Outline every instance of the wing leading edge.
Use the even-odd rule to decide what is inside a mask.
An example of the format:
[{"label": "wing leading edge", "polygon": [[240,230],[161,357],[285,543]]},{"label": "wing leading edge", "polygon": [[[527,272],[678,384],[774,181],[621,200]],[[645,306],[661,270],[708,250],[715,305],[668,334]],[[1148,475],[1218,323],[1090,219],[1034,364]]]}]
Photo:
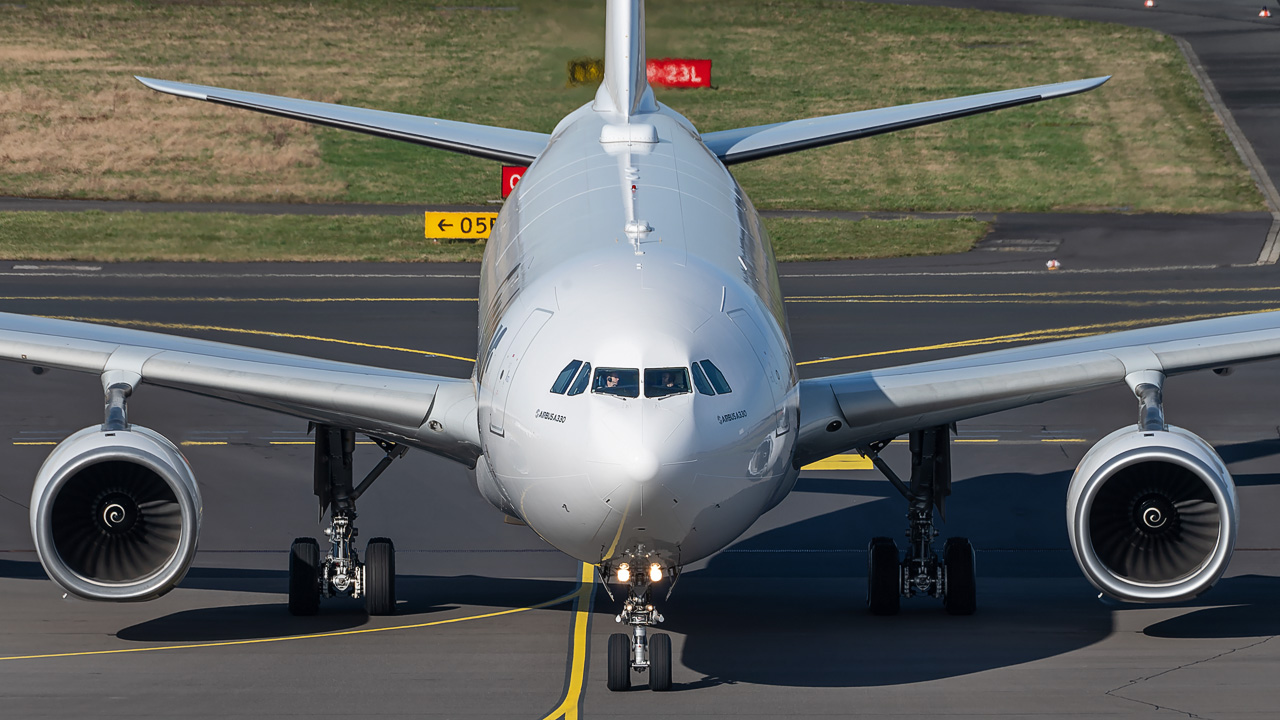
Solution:
[{"label": "wing leading edge", "polygon": [[[1045,401],[1159,373],[1165,376],[1280,357],[1280,311],[1184,323],[1047,343],[905,366],[801,380],[801,425],[796,462],[802,464],[913,431]],[[843,426],[829,430],[836,419]]]},{"label": "wing leading edge", "polygon": [[144,85],[159,92],[241,108],[288,118],[437,148],[518,165],[529,165],[547,146],[550,136],[546,134],[355,107],[198,85],[145,78],[134,76]]},{"label": "wing leading edge", "polygon": [[755,160],[992,111],[1085,92],[1097,88],[1111,78],[1102,77],[884,108],[876,109],[707,133],[702,138],[707,147],[727,165]]},{"label": "wing leading edge", "polygon": [[471,380],[382,369],[155,333],[85,323],[0,313],[0,358],[40,366],[100,374],[123,373],[138,376],[143,383],[178,389],[346,428],[406,444],[473,466],[480,452],[477,427],[475,389]]}]

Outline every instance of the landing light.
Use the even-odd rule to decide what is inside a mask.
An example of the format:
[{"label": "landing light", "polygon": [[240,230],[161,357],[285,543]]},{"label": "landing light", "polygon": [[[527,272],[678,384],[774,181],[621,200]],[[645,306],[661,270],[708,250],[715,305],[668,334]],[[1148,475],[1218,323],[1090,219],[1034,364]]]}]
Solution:
[{"label": "landing light", "polygon": [[627,563],[623,563],[618,566],[616,575],[619,583],[628,583],[631,575],[629,566]]},{"label": "landing light", "polygon": [[1155,0],[1145,0],[1144,5],[1144,7],[1149,8],[1154,8],[1155,6]]},{"label": "landing light", "polygon": [[649,569],[649,575],[651,582],[660,582],[663,576],[663,571],[659,564],[652,563]]},{"label": "landing light", "polygon": [[1271,11],[1264,6],[1261,9],[1258,16],[1263,18],[1267,18],[1271,16]]}]

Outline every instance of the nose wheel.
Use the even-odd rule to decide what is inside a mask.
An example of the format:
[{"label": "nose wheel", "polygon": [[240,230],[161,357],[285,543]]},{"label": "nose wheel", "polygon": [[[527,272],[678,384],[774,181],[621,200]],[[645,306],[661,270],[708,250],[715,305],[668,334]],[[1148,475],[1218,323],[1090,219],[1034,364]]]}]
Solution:
[{"label": "nose wheel", "polygon": [[655,609],[651,595],[652,583],[645,578],[633,578],[629,585],[629,591],[621,613],[615,618],[616,622],[631,626],[632,633],[615,633],[610,636],[608,646],[608,669],[607,686],[610,691],[626,691],[631,689],[632,672],[647,673],[649,678],[649,690],[664,692],[672,688],[672,653],[670,636],[664,633],[649,633],[649,629],[662,622],[665,618]]}]

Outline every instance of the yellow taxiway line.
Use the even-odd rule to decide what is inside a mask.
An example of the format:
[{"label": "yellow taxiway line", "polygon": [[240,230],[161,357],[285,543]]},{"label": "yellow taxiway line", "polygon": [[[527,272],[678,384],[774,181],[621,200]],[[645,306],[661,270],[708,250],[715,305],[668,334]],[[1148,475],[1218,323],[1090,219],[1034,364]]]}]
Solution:
[{"label": "yellow taxiway line", "polygon": [[[584,564],[582,572],[583,579],[578,587],[572,592],[535,605],[428,622],[376,628],[370,628],[271,638],[263,638],[174,645],[44,654],[7,656],[0,657],[0,661],[26,660],[125,654],[264,644],[389,632],[441,626],[509,615],[553,607],[572,600],[576,603],[585,597],[594,595],[594,567]],[[580,644],[577,639],[577,617],[575,623],[575,656],[582,656],[577,665],[571,664],[571,675],[577,674],[580,695],[582,679],[585,675],[585,630]],[[576,614],[590,614],[590,607]]]},{"label": "yellow taxiway line", "polygon": [[574,595],[572,645],[567,664],[567,670],[564,693],[561,702],[541,720],[550,720],[561,718],[568,720],[578,720],[580,714],[588,667],[587,663],[589,655],[590,623],[595,593],[595,567],[584,562],[581,567],[579,587]]},{"label": "yellow taxiway line", "polygon": [[41,316],[53,319],[95,323],[127,327],[135,327],[171,330],[207,331],[306,340],[400,352],[451,359],[473,363],[475,359],[437,352],[317,336],[283,332],[224,327],[220,326],[156,322],[136,320],[82,317],[72,316]]},{"label": "yellow taxiway line", "polygon": [[859,454],[842,454],[829,457],[803,466],[801,471],[830,470],[868,470],[874,467],[871,460]]},{"label": "yellow taxiway line", "polygon": [[796,366],[802,366],[856,359],[911,353],[924,351],[976,347],[1023,342],[1040,342],[1096,335],[1111,331],[1239,315],[1252,314],[1252,311],[1214,313],[1123,321],[1053,328],[929,345],[824,358],[799,362]]}]

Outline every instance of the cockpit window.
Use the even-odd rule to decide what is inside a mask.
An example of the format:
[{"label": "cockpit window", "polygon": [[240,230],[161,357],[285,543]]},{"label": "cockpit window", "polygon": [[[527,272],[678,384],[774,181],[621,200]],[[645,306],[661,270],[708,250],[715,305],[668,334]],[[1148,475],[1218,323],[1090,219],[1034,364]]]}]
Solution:
[{"label": "cockpit window", "polygon": [[591,377],[591,364],[584,362],[576,380],[568,391],[568,395],[575,396],[583,393],[586,389]]},{"label": "cockpit window", "polygon": [[709,359],[705,359],[699,362],[706,374],[711,384],[714,388],[717,394],[725,394],[731,392],[731,389],[723,375],[715,365]]},{"label": "cockpit window", "polygon": [[699,393],[710,396],[716,395],[702,367],[697,362],[692,365],[693,382]]},{"label": "cockpit window", "polygon": [[609,368],[601,368],[596,371],[593,388],[594,393],[606,394],[629,398],[635,398],[639,396],[639,371],[635,369]]},{"label": "cockpit window", "polygon": [[650,398],[659,398],[690,392],[687,370],[683,367],[671,368],[644,369],[644,379],[645,397]]},{"label": "cockpit window", "polygon": [[573,378],[576,373],[583,363],[579,360],[573,360],[559,373],[550,391],[556,394],[564,394]]}]

